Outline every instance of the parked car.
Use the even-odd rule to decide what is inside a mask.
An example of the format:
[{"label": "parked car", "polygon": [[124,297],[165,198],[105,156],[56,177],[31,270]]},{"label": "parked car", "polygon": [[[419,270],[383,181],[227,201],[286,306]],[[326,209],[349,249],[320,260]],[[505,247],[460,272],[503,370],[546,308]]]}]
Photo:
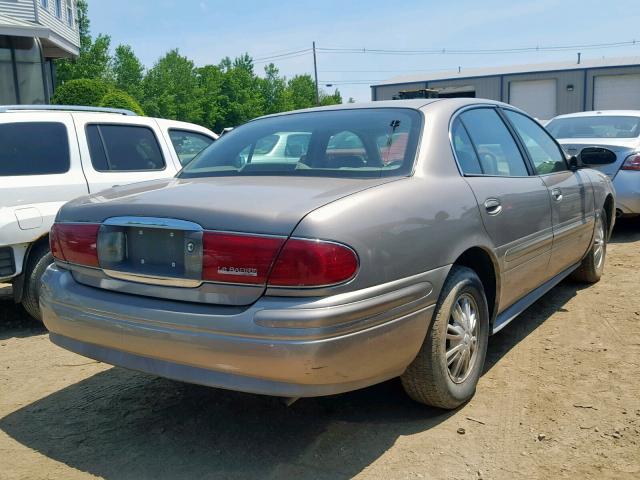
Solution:
[{"label": "parked car", "polygon": [[623,111],[612,110],[584,112],[557,116],[545,127],[570,154],[574,154],[586,146],[601,146],[612,151],[616,154],[609,156],[603,165],[593,165],[612,179],[616,194],[617,215],[630,216],[640,214],[640,111]]},{"label": "parked car", "polygon": [[12,282],[15,300],[22,303],[27,311],[36,319],[40,319],[38,296],[41,275],[52,260],[49,250],[49,231],[60,206],[71,199],[118,185],[173,176],[195,153],[212,143],[217,137],[213,132],[200,126],[188,123],[137,116],[129,111],[88,107],[30,106],[0,106],[0,283]]},{"label": "parked car", "polygon": [[[580,156],[567,158],[559,145],[535,120],[509,105],[480,99],[426,99],[325,107],[257,119],[231,131],[203,152],[172,179],[121,187],[71,201],[60,210],[50,238],[55,261],[43,278],[41,302],[44,320],[54,344],[100,361],[184,381],[242,391],[288,397],[328,395],[360,388],[398,376],[413,400],[452,409],[471,397],[483,368],[488,339],[570,273],[585,282],[597,282],[603,273],[607,240],[614,222],[615,201],[610,179],[599,171],[580,167]],[[251,155],[239,158],[272,134],[308,132],[308,150],[296,161],[253,162]],[[347,138],[360,153],[343,157],[343,164],[330,152],[336,138]],[[394,137],[402,144],[402,156],[393,145]]]}]

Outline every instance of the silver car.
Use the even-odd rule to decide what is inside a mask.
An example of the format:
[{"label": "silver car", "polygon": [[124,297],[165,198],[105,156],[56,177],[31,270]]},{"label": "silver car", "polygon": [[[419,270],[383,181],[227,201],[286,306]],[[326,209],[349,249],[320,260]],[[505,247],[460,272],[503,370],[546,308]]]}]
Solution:
[{"label": "silver car", "polygon": [[570,154],[574,154],[587,146],[602,146],[614,152],[607,163],[595,166],[611,178],[616,192],[617,215],[630,216],[640,214],[640,111],[626,110],[612,110],[608,111],[593,111],[557,116],[548,123],[546,127],[549,131]]},{"label": "silver car", "polygon": [[[188,382],[290,398],[326,395],[357,389],[399,376],[412,399],[443,408],[454,408],[472,397],[483,367],[488,339],[570,273],[582,281],[597,282],[603,272],[607,241],[614,222],[615,202],[610,178],[598,171],[580,167],[582,155],[598,161],[599,149],[568,159],[556,142],[537,122],[513,107],[484,99],[397,101],[327,107],[260,118],[231,131],[198,156],[173,179],[119,187],[70,202],[60,210],[49,240],[56,263],[47,269],[42,285],[41,308],[52,342],[67,349],[104,362]],[[251,162],[255,147],[274,135],[285,136],[306,134],[309,142],[298,142],[296,156]]]}]

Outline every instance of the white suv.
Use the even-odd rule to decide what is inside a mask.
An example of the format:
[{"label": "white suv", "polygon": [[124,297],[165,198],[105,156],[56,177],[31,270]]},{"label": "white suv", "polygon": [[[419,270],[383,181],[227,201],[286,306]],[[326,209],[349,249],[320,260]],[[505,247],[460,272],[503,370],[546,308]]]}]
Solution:
[{"label": "white suv", "polygon": [[208,129],[189,123],[138,116],[125,110],[83,107],[47,106],[0,106],[0,283],[12,281],[15,300],[22,303],[27,311],[35,318],[40,319],[38,300],[40,277],[52,259],[49,250],[48,234],[59,208],[73,198],[106,189],[113,186],[173,176],[200,151],[217,139],[217,135]]}]

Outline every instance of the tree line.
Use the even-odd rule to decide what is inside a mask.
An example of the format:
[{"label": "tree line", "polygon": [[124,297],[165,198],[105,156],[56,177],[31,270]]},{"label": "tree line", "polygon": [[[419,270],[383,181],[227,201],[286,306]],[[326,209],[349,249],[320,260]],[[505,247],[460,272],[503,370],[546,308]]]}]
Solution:
[{"label": "tree line", "polygon": [[[219,132],[225,127],[236,126],[260,115],[316,106],[316,86],[310,74],[300,74],[288,79],[280,75],[278,68],[272,62],[264,67],[264,76],[257,76],[252,58],[247,53],[232,60],[228,56],[215,65],[196,66],[194,62],[174,48],[160,58],[147,70],[129,45],[119,44],[112,53],[110,36],[106,35],[91,36],[87,0],[77,0],[77,18],[80,36],[80,53],[77,58],[56,60],[56,90],[52,103],[126,108],[151,116],[197,123]],[[337,89],[331,94],[320,90],[320,105],[343,103],[340,93]]]}]

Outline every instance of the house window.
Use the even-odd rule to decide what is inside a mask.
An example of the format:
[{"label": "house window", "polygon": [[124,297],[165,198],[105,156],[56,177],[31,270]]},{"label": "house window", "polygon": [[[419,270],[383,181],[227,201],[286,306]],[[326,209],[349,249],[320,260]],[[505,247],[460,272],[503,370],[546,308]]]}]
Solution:
[{"label": "house window", "polygon": [[40,0],[40,4],[42,8],[47,9],[48,9],[48,0]]},{"label": "house window", "polygon": [[55,0],[55,14],[58,18],[62,18],[62,7],[61,2],[62,4],[62,0]]},{"label": "house window", "polygon": [[73,28],[73,17],[72,0],[67,0],[66,5],[67,22],[69,27]]}]

